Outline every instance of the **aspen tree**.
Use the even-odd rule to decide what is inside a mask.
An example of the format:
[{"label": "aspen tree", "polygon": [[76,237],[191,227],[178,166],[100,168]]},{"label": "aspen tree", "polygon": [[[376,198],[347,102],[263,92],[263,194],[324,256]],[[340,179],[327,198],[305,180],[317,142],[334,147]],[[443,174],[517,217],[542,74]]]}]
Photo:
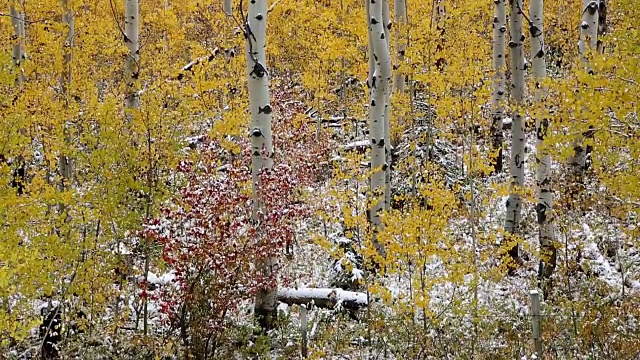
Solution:
[{"label": "aspen tree", "polygon": [[26,58],[26,54],[24,46],[25,30],[25,21],[24,14],[19,12],[16,8],[16,4],[12,2],[10,9],[11,20],[14,31],[14,37],[15,41],[13,47],[13,62],[18,74],[16,77],[16,83],[20,84],[24,82],[24,72],[22,66],[23,62]]},{"label": "aspen tree", "polygon": [[375,69],[371,84],[371,97],[369,119],[371,151],[371,189],[373,200],[370,212],[370,221],[372,225],[374,234],[374,244],[380,255],[384,253],[382,245],[378,243],[376,236],[381,224],[380,217],[380,212],[386,208],[386,171],[388,166],[386,162],[385,125],[385,110],[387,106],[386,100],[389,89],[389,82],[391,75],[391,66],[383,19],[383,1],[370,0],[370,6],[369,35],[372,40],[373,50],[373,58],[375,62]]},{"label": "aspen tree", "polygon": [[[372,34],[370,30],[370,25],[368,25],[368,58],[367,86],[370,90],[372,87],[372,82],[375,70],[375,63],[373,53],[373,43]],[[364,0],[365,2],[366,23],[369,24],[371,18],[370,5],[370,0]]]},{"label": "aspen tree", "polygon": [[[25,15],[16,9],[16,3],[12,1],[10,8],[10,14],[12,21],[12,25],[14,32],[14,37],[13,52],[12,57],[14,66],[17,73],[16,78],[16,85],[21,86],[25,80],[23,64],[26,58],[25,41]],[[23,194],[25,183],[25,171],[26,166],[24,157],[21,155],[17,157],[17,167],[14,171],[12,183],[19,195]],[[22,128],[20,131],[23,132]]]},{"label": "aspen tree", "polygon": [[[67,32],[63,46],[63,67],[60,81],[62,92],[64,97],[65,109],[69,108],[70,89],[72,82],[72,68],[71,68],[73,44],[74,44],[75,29],[72,9],[70,8],[68,0],[61,0],[62,13],[62,21],[66,28]],[[71,158],[63,153],[60,153],[58,160],[58,169],[59,173],[62,178],[60,185],[60,190],[64,191],[66,187],[70,185],[73,179]],[[66,123],[63,124],[65,137],[67,141],[69,137]],[[59,207],[62,212],[64,206],[60,205]]]},{"label": "aspen tree", "polygon": [[[593,74],[593,70],[588,60],[587,55],[587,51],[597,51],[598,41],[598,9],[599,5],[597,0],[583,0],[583,7],[580,28],[580,39],[578,44],[578,48],[582,63],[588,73]],[[575,141],[574,146],[574,153],[573,158],[569,159],[569,163],[573,170],[573,175],[576,177],[577,181],[581,181],[583,172],[586,167],[587,154],[583,146],[583,136],[579,136]]]},{"label": "aspen tree", "polygon": [[396,25],[396,65],[394,65],[394,76],[393,85],[396,92],[404,93],[405,84],[405,80],[401,70],[401,64],[405,61],[406,39],[404,39],[402,32],[407,25],[407,11],[406,0],[394,0],[394,6]]},{"label": "aspen tree", "polygon": [[[522,29],[522,0],[510,0],[510,40],[509,44],[511,56],[512,90],[511,94],[514,104],[512,130],[512,145],[510,161],[510,192],[509,197],[506,203],[506,216],[505,229],[509,234],[516,235],[519,233],[519,227],[521,218],[522,198],[520,192],[524,184],[524,123],[522,115],[522,110],[525,86],[524,85],[524,58],[523,49],[524,35]],[[519,258],[517,242],[509,251],[509,255],[515,260]]]},{"label": "aspen tree", "polygon": [[583,0],[583,8],[580,29],[579,52],[588,72],[592,72],[592,70],[588,64],[586,53],[588,50],[593,51],[597,51],[598,33],[599,28],[598,21],[598,1],[594,0]]},{"label": "aspen tree", "polygon": [[536,152],[537,171],[536,176],[536,184],[538,195],[536,210],[539,229],[539,237],[541,257],[539,272],[540,278],[549,278],[552,274],[556,264],[556,250],[553,244],[554,234],[552,218],[553,200],[553,194],[551,184],[551,175],[550,171],[551,159],[549,152],[545,148],[545,140],[549,126],[548,120],[544,113],[544,92],[541,83],[546,77],[546,62],[545,57],[543,0],[532,0],[530,5],[531,57],[535,87],[534,102],[542,105],[535,116],[536,126]]},{"label": "aspen tree", "polygon": [[493,39],[493,68],[494,72],[492,102],[492,126],[491,130],[492,144],[492,150],[497,152],[494,162],[494,172],[502,172],[503,160],[502,148],[504,139],[503,136],[503,121],[504,113],[503,106],[505,91],[505,74],[504,70],[505,62],[505,37],[507,29],[506,18],[506,0],[494,0]]},{"label": "aspen tree", "polygon": [[63,48],[63,67],[61,79],[61,84],[62,92],[65,97],[65,102],[68,102],[68,97],[69,87],[72,82],[72,72],[71,65],[73,53],[72,53],[74,42],[74,34],[75,28],[74,23],[73,12],[69,5],[69,0],[61,0],[62,13],[62,22],[65,26],[67,31],[66,36],[64,39]]},{"label": "aspen tree", "polygon": [[[273,148],[271,130],[271,118],[272,108],[270,104],[269,85],[269,74],[267,70],[266,55],[266,31],[268,11],[267,0],[254,0],[249,2],[248,7],[247,19],[245,24],[246,58],[248,82],[249,107],[251,119],[251,135],[253,206],[252,217],[255,222],[259,222],[263,202],[260,198],[260,175],[263,170],[270,170],[273,166]],[[275,319],[277,302],[276,295],[277,287],[262,289],[255,297],[255,315],[262,328],[266,330],[271,328]],[[271,277],[276,263],[275,259],[269,259],[257,265],[267,279]]]},{"label": "aspen tree", "polygon": [[139,96],[136,87],[136,83],[139,76],[140,57],[139,48],[139,5],[138,0],[126,0],[125,5],[125,43],[129,52],[126,59],[125,68],[125,72],[126,96],[125,107],[130,110],[139,108]]},{"label": "aspen tree", "polygon": [[[127,46],[128,52],[125,63],[125,76],[126,94],[125,101],[126,117],[129,122],[133,120],[133,112],[139,110],[140,106],[140,96],[137,87],[140,71],[140,56],[139,33],[139,0],[126,0],[125,5],[125,45]],[[146,296],[143,300],[143,332],[145,336],[148,334],[148,300]],[[146,283],[148,278],[150,257],[149,250],[147,247],[145,253],[144,278]]]},{"label": "aspen tree", "polygon": [[[392,149],[390,132],[391,134],[390,113],[390,101],[391,89],[390,85],[391,77],[391,69],[389,69],[388,76],[385,81],[386,81],[384,111],[384,124],[385,164],[385,172],[384,209],[389,211],[391,200],[391,157]],[[391,60],[389,48],[390,43],[390,32],[392,25],[389,14],[389,5],[388,0],[382,0],[382,13],[384,30],[385,44],[385,48],[381,52],[384,53],[382,61],[387,61],[388,58],[389,67],[391,67]],[[380,75],[388,73],[380,71]]]},{"label": "aspen tree", "polygon": [[606,34],[607,30],[607,7],[606,0],[599,0],[598,13],[598,31],[597,52],[600,54],[604,53],[604,44],[601,38]]}]

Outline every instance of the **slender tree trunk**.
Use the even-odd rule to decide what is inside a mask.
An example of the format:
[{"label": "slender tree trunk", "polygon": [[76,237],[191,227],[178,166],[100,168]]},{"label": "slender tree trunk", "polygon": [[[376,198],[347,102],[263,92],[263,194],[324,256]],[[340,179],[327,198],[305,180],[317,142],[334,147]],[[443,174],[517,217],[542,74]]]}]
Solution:
[{"label": "slender tree trunk", "polygon": [[[12,54],[14,66],[17,74],[15,80],[17,86],[19,87],[25,82],[25,78],[23,68],[23,63],[26,59],[26,53],[25,40],[26,36],[25,25],[25,14],[19,12],[16,8],[16,3],[12,1],[10,8],[10,12],[14,34],[14,42]],[[24,156],[18,155],[16,161],[16,167],[13,172],[11,185],[15,188],[18,195],[22,195],[24,191],[26,179],[25,175],[26,171],[26,166]],[[20,130],[22,133],[26,133],[26,129],[22,128]]]},{"label": "slender tree trunk", "polygon": [[384,112],[384,128],[385,133],[384,137],[385,151],[385,167],[384,165],[385,176],[384,209],[389,211],[391,200],[391,176],[392,148],[390,132],[391,131],[390,118],[390,100],[391,90],[390,83],[392,74],[391,67],[391,59],[389,47],[390,43],[390,32],[392,25],[390,21],[388,0],[382,0],[382,13],[384,30],[385,48],[375,54],[382,54],[381,64],[388,63],[389,69],[381,69],[380,76],[385,76],[386,86],[384,90],[385,97]]},{"label": "slender tree trunk", "polygon": [[501,172],[503,167],[503,159],[502,148],[504,139],[503,136],[503,122],[504,112],[503,107],[505,91],[505,37],[507,29],[506,18],[506,0],[494,0],[493,38],[493,68],[494,72],[492,102],[492,118],[493,118],[491,131],[492,143],[492,149],[497,152],[494,162],[494,172]]},{"label": "slender tree trunk", "polygon": [[370,220],[373,230],[373,241],[380,255],[384,256],[384,250],[377,240],[377,234],[381,225],[380,213],[385,207],[386,192],[385,179],[385,172],[387,167],[385,155],[386,151],[385,136],[385,116],[386,100],[389,89],[389,82],[391,75],[391,69],[390,56],[383,23],[383,1],[370,0],[369,36],[373,46],[373,58],[375,62],[375,70],[371,84],[370,122],[371,162],[372,172],[371,177],[371,187],[373,202],[370,212]]},{"label": "slender tree trunk", "polygon": [[138,0],[126,0],[125,7],[125,44],[129,51],[126,59],[125,68],[126,98],[125,107],[130,110],[139,108],[139,97],[136,86],[140,71],[139,35],[139,5]]},{"label": "slender tree trunk", "polygon": [[[524,183],[524,123],[522,115],[522,110],[525,86],[524,85],[524,58],[523,49],[524,35],[522,29],[522,0],[510,0],[511,9],[510,28],[510,33],[511,39],[509,44],[511,55],[511,72],[513,77],[512,88],[512,96],[514,105],[512,129],[512,145],[510,161],[510,194],[506,204],[506,208],[507,212],[506,217],[505,229],[509,234],[518,235],[521,217],[522,198],[520,193]],[[518,248],[517,244],[509,250],[509,255],[515,260],[519,261]]]},{"label": "slender tree trunk", "polygon": [[407,25],[407,13],[406,0],[394,0],[394,4],[395,18],[397,26],[396,33],[396,65],[394,65],[394,74],[393,85],[395,90],[399,93],[404,93],[405,85],[405,77],[400,68],[405,59],[406,41],[402,33],[405,29]]},{"label": "slender tree trunk", "polygon": [[606,0],[599,0],[598,15],[598,33],[597,50],[599,54],[604,54],[604,44],[601,38],[606,34],[607,30],[607,7]]},{"label": "slender tree trunk", "polygon": [[24,81],[24,73],[22,68],[22,64],[26,57],[24,46],[25,30],[25,20],[24,15],[17,10],[14,3],[11,3],[10,12],[14,34],[15,41],[13,47],[13,62],[18,74],[16,77],[16,83],[21,85]]},{"label": "slender tree trunk", "polygon": [[598,43],[598,32],[599,28],[598,21],[599,15],[598,10],[599,6],[597,0],[583,0],[583,5],[582,18],[580,28],[581,29],[580,34],[579,49],[584,65],[590,73],[592,70],[589,65],[586,55],[587,50],[596,51]]},{"label": "slender tree trunk", "polygon": [[[368,67],[367,82],[367,86],[370,90],[372,87],[372,82],[375,70],[375,63],[373,53],[373,41],[370,28],[368,34]],[[365,3],[366,19],[367,24],[369,24],[371,18],[370,11],[370,0],[364,0]]]},{"label": "slender tree trunk", "polygon": [[602,38],[607,32],[607,0],[600,0],[598,7],[598,54],[604,54],[604,42],[602,42]]},{"label": "slender tree trunk", "polygon": [[[66,26],[67,32],[63,47],[63,67],[60,81],[65,103],[65,109],[69,108],[70,90],[72,82],[72,70],[71,66],[72,60],[75,31],[73,13],[72,9],[69,8],[68,0],[61,0],[62,13],[62,23]],[[73,182],[73,165],[70,157],[63,152],[59,155],[58,162],[58,170],[61,180],[59,187],[59,191],[64,191]],[[69,145],[69,137],[67,123],[63,124],[65,141]],[[64,213],[64,205],[59,203],[59,209],[60,213]]]},{"label": "slender tree trunk", "polygon": [[[129,52],[125,62],[125,79],[126,91],[125,104],[126,118],[129,123],[132,120],[134,111],[139,109],[140,105],[138,89],[138,82],[140,71],[140,60],[139,27],[140,23],[139,16],[139,0],[125,0],[125,30],[125,44]],[[143,300],[143,333],[146,337],[148,333],[148,305],[147,296]],[[148,283],[149,263],[149,250],[147,245],[145,245],[145,258],[144,275],[145,283]]]},{"label": "slender tree trunk", "polygon": [[[598,20],[599,16],[598,11],[599,6],[597,0],[583,0],[583,5],[582,18],[580,28],[580,39],[578,45],[581,59],[585,68],[588,73],[592,74],[593,70],[587,57],[587,51],[597,51],[598,43]],[[584,171],[587,166],[587,153],[583,146],[583,136],[579,136],[575,141],[574,146],[574,153],[573,158],[569,159],[569,163],[573,170],[573,175],[577,183],[581,183]]]},{"label": "slender tree trunk", "polygon": [[61,0],[62,13],[62,23],[66,26],[67,32],[63,46],[63,68],[61,78],[61,84],[62,92],[65,97],[65,101],[68,102],[69,87],[72,82],[72,72],[71,65],[73,54],[72,52],[74,44],[74,36],[75,30],[73,12],[68,3],[68,0]]},{"label": "slender tree trunk", "polygon": [[436,35],[438,38],[436,41],[436,55],[438,56],[435,61],[435,65],[438,70],[441,71],[443,70],[446,63],[446,59],[442,56],[443,54],[445,42],[446,42],[445,38],[446,28],[445,30],[446,14],[446,10],[444,2],[446,0],[432,0],[433,4],[432,23],[434,23],[436,27]]},{"label": "slender tree trunk", "polygon": [[537,164],[536,183],[538,194],[536,209],[538,223],[541,258],[539,269],[539,276],[541,280],[550,278],[556,266],[556,250],[554,244],[554,234],[552,218],[553,200],[550,171],[551,159],[549,153],[545,148],[545,141],[549,125],[543,106],[545,93],[541,83],[546,77],[546,68],[544,38],[544,11],[543,0],[531,0],[530,7],[531,55],[533,71],[533,76],[535,80],[535,93],[534,98],[535,102],[542,105],[535,115],[537,140],[536,145],[537,150],[536,159]]},{"label": "slender tree trunk", "polygon": [[[248,88],[251,125],[253,206],[253,220],[257,223],[259,219],[259,212],[263,203],[260,199],[260,171],[271,169],[273,165],[273,150],[271,130],[271,117],[272,109],[270,105],[269,88],[269,75],[267,71],[266,52],[267,0],[254,0],[249,2],[248,7],[247,23],[245,24],[246,58],[248,77]],[[260,290],[255,299],[255,315],[263,330],[271,329],[276,316],[276,287],[270,287]],[[276,265],[275,259],[268,259],[256,265],[263,273],[264,278],[270,278]]]}]

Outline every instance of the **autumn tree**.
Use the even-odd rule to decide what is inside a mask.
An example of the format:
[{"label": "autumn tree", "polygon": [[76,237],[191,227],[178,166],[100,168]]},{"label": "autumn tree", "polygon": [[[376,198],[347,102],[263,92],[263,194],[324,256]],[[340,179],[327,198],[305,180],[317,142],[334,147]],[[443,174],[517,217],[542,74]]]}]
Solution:
[{"label": "autumn tree", "polygon": [[506,62],[505,43],[507,30],[506,7],[506,0],[495,0],[494,5],[493,32],[493,68],[494,72],[493,83],[492,108],[492,116],[493,118],[491,131],[492,145],[493,151],[497,152],[495,155],[495,163],[494,167],[496,172],[501,172],[503,157],[502,151],[503,141],[503,121],[504,113],[503,109],[505,94],[505,71],[504,67]]},{"label": "autumn tree", "polygon": [[[251,116],[251,124],[250,129],[252,156],[253,220],[257,223],[260,219],[260,214],[266,211],[260,193],[260,173],[269,171],[273,166],[273,149],[271,131],[271,117],[272,109],[269,96],[269,75],[266,62],[266,31],[268,11],[266,0],[249,2],[246,22],[244,26],[244,34],[246,42],[246,59],[248,79],[249,108]],[[268,330],[272,327],[275,320],[276,302],[276,287],[270,286],[259,291],[256,297],[255,310],[258,321],[263,328]],[[270,258],[264,260],[257,264],[266,277],[270,276],[276,265],[276,259]],[[262,237],[266,236],[258,231],[255,236]]]},{"label": "autumn tree", "polygon": [[[524,184],[524,146],[525,140],[523,112],[525,84],[524,70],[524,36],[522,28],[523,24],[522,0],[510,0],[510,39],[509,43],[512,81],[511,96],[513,101],[512,126],[511,131],[512,145],[510,157],[510,193],[506,205],[506,211],[505,229],[508,234],[518,236],[522,209],[522,191]],[[519,260],[517,241],[514,246],[510,248],[509,255],[514,260]]]},{"label": "autumn tree", "polygon": [[539,229],[539,236],[541,259],[539,272],[541,278],[550,278],[556,265],[556,254],[553,224],[553,191],[551,183],[551,158],[545,144],[545,139],[549,127],[548,112],[544,112],[544,99],[545,93],[542,84],[545,80],[547,70],[544,38],[544,22],[543,1],[534,0],[530,3],[529,20],[529,26],[531,33],[531,55],[535,90],[534,99],[540,107],[535,109],[536,133],[536,161],[537,165],[536,174],[536,185],[538,196],[536,210]]},{"label": "autumn tree", "polygon": [[371,83],[371,95],[369,115],[371,152],[371,182],[372,204],[370,211],[370,217],[374,235],[374,243],[380,254],[384,254],[384,249],[377,241],[375,233],[380,230],[380,214],[387,207],[385,203],[388,197],[389,186],[387,186],[386,175],[388,167],[387,158],[388,120],[385,116],[388,112],[389,81],[391,77],[391,63],[384,21],[383,2],[379,1],[370,1],[370,7],[369,32],[373,48],[372,54],[375,61],[375,69]]}]

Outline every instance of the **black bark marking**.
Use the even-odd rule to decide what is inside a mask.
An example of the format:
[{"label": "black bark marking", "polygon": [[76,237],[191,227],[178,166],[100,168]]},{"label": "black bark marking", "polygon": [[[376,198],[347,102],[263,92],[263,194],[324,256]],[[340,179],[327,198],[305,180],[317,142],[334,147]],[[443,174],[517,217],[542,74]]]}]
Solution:
[{"label": "black bark marking", "polygon": [[267,115],[272,113],[272,109],[270,105],[268,104],[264,107],[258,107],[258,114],[260,114],[262,113]]},{"label": "black bark marking", "polygon": [[265,76],[266,72],[266,71],[263,65],[262,66],[259,62],[255,62],[252,70],[249,75],[255,74],[258,78],[261,78]]},{"label": "black bark marking", "polygon": [[539,225],[544,224],[546,221],[547,216],[546,215],[547,206],[541,203],[538,203],[536,206],[537,220]]}]

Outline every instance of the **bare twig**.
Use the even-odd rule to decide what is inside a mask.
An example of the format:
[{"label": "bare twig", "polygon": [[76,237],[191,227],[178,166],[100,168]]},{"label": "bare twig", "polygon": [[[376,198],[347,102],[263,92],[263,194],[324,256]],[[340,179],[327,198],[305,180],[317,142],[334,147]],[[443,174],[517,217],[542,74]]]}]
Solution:
[{"label": "bare twig", "polygon": [[626,78],[619,76],[615,76],[619,79],[632,84],[637,85],[639,84],[635,81],[636,80]]}]

